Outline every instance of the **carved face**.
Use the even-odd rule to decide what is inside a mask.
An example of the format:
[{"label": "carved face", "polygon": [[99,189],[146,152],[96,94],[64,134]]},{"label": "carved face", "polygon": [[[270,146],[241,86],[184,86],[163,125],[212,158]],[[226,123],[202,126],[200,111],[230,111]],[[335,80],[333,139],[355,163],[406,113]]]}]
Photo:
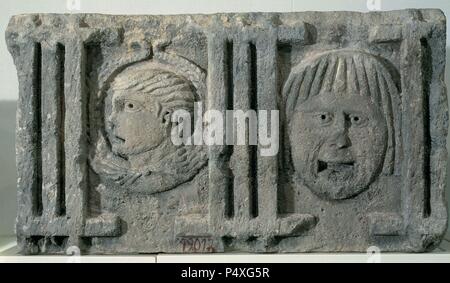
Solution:
[{"label": "carved face", "polygon": [[380,172],[382,168],[387,144],[387,127],[381,109],[366,96],[351,94],[323,92],[298,105],[294,113],[289,126],[293,163],[296,171],[310,189],[319,196],[329,199],[346,199],[356,195],[365,190]]},{"label": "carved face", "polygon": [[127,93],[127,91],[117,91],[113,93],[112,106],[112,110],[108,120],[110,128],[109,139],[111,143],[113,152],[126,157],[135,155],[152,150],[162,143],[163,140],[167,138],[166,124],[158,113],[157,105],[152,97],[148,95],[144,95],[137,93]]}]

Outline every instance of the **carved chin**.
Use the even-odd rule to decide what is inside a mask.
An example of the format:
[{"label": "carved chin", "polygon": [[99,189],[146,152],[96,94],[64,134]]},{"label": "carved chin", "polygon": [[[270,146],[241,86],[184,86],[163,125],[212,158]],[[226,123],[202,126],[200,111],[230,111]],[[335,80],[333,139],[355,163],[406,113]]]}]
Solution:
[{"label": "carved chin", "polygon": [[122,157],[127,157],[136,156],[140,154],[145,153],[155,148],[156,147],[152,147],[148,146],[147,147],[139,146],[135,145],[135,146],[128,144],[124,141],[125,142],[118,141],[114,141],[116,142],[111,143],[111,149],[114,154],[118,154]]},{"label": "carved chin", "polygon": [[306,172],[305,184],[311,191],[323,199],[338,200],[348,199],[354,197],[367,189],[371,178],[365,175],[363,171],[357,162],[350,161],[340,162],[329,162],[319,161],[314,163],[310,168],[309,174]]},{"label": "carved chin", "polygon": [[116,142],[112,142],[111,145],[111,149],[114,154],[122,156],[127,154],[125,149],[123,143]]}]

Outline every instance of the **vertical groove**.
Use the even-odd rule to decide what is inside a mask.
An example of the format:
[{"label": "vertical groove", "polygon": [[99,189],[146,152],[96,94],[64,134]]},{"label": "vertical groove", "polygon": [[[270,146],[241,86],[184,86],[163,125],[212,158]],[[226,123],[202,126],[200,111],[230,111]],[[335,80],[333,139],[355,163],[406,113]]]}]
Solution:
[{"label": "vertical groove", "polygon": [[[86,145],[83,149],[88,155],[88,146],[90,138],[91,129],[90,106],[91,96],[90,85],[98,85],[98,78],[99,74],[95,68],[95,62],[101,62],[102,59],[101,54],[101,45],[98,43],[88,43],[83,45],[84,52],[83,61],[83,65],[81,71],[82,94],[84,102],[83,118],[86,135],[85,141]],[[83,208],[85,215],[89,217],[93,215],[98,214],[98,210],[92,204],[97,201],[93,190],[91,190],[89,185],[91,180],[89,160],[85,159],[86,164],[84,168],[86,177],[85,181],[87,185],[84,198],[92,205],[88,205]]]},{"label": "vertical groove", "polygon": [[429,103],[430,91],[430,84],[432,72],[432,68],[431,63],[432,61],[430,48],[426,39],[422,38],[421,40],[422,54],[422,67],[421,65],[423,80],[423,113],[424,141],[424,156],[423,175],[425,180],[424,187],[424,210],[423,215],[425,219],[431,215],[431,190],[430,192],[431,180],[430,150],[431,148],[430,115]]},{"label": "vertical groove", "polygon": [[[279,146],[280,158],[279,157],[278,173],[279,177],[278,184],[279,190],[277,190],[277,215],[282,214],[293,213],[295,209],[295,197],[293,191],[282,186],[288,183],[287,176],[284,169],[284,164],[288,164],[285,153],[286,148],[284,143],[280,142]],[[292,44],[287,44],[277,43],[277,66],[279,66],[278,74],[277,87],[279,93],[283,93],[284,82],[286,82],[292,67]],[[280,132],[279,131],[280,140],[287,138],[286,134],[285,123],[280,122],[279,128]],[[286,111],[280,111],[280,121],[286,121]],[[278,101],[278,104],[286,106],[284,101]]]},{"label": "vertical groove", "polygon": [[34,175],[33,198],[33,214],[36,216],[41,216],[43,212],[42,187],[42,119],[43,121],[42,112],[42,52],[41,43],[35,43],[34,48],[33,71],[33,89],[34,111],[34,140],[36,159],[36,165]]},{"label": "vertical groove", "polygon": [[[250,191],[250,214],[253,218],[257,217],[259,213],[258,208],[258,145],[249,145],[250,153],[250,178],[251,182]],[[258,108],[257,77],[257,52],[255,44],[250,43],[250,110],[257,112]]]},{"label": "vertical groove", "polygon": [[[225,73],[227,85],[226,110],[234,110],[234,82],[233,67],[234,69],[233,61],[234,57],[233,46],[233,41],[227,41],[225,48],[225,62]],[[228,163],[228,179],[226,195],[226,209],[225,213],[227,218],[234,218],[234,174],[232,170],[229,165],[230,164],[230,160],[233,154],[233,145],[228,143],[229,139],[234,140],[234,131],[231,131],[233,137],[226,136],[227,143],[225,152]],[[228,130],[227,134],[231,132]]]},{"label": "vertical groove", "polygon": [[58,155],[58,176],[59,180],[58,184],[57,205],[57,216],[64,216],[66,213],[66,207],[65,200],[66,202],[65,185],[66,168],[65,165],[65,114],[66,110],[65,95],[65,46],[59,43],[58,43],[57,47],[58,77],[58,81],[57,85],[58,89],[58,97],[59,105],[58,110],[57,117],[58,124],[57,126],[59,130]]}]

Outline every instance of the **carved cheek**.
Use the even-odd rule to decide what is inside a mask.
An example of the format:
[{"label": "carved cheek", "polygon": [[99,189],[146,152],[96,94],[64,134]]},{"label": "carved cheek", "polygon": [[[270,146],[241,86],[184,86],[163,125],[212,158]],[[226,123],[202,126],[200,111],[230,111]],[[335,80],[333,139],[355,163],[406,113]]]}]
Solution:
[{"label": "carved cheek", "polygon": [[107,117],[107,121],[110,125],[115,127],[117,123],[117,111],[116,113],[115,108],[113,108],[111,112]]},{"label": "carved cheek", "polygon": [[369,167],[369,170],[373,170],[380,162],[379,156],[384,156],[384,147],[385,137],[383,133],[383,126],[373,122],[368,125],[364,127],[356,128],[351,129],[349,135],[352,145],[352,150],[356,159],[361,166]]},{"label": "carved cheek", "polygon": [[160,130],[160,123],[158,119],[152,112],[148,111],[142,111],[135,114],[135,118],[136,124],[133,126],[136,136],[139,137],[139,144],[143,146],[148,148],[152,148],[158,144],[162,138],[162,134]]},{"label": "carved cheek", "polygon": [[296,132],[301,138],[302,140],[309,141],[309,142],[313,141],[313,142],[318,139],[323,139],[327,132],[326,127],[317,124],[310,116],[303,114],[298,116],[296,123],[294,124]]},{"label": "carved cheek", "polygon": [[349,132],[348,136],[350,140],[353,147],[359,147],[359,145],[364,145],[368,146],[371,142],[374,135],[374,134],[371,129],[367,127],[355,128],[354,127],[349,130]]},{"label": "carved cheek", "polygon": [[297,165],[297,169],[304,174],[311,175],[316,171],[317,165],[317,158],[321,149],[321,145],[324,143],[325,135],[323,129],[312,128],[308,127],[304,127],[295,135],[296,139],[293,143],[294,157],[294,161]]},{"label": "carved cheek", "polygon": [[141,121],[145,121],[144,125],[142,128],[149,132],[153,133],[152,134],[155,138],[161,135],[160,129],[162,128],[162,124],[158,118],[157,119],[156,115],[151,112],[145,112],[145,116],[144,114]]},{"label": "carved cheek", "polygon": [[135,113],[129,113],[121,112],[117,117],[117,123],[116,125],[117,129],[117,133],[120,137],[125,139],[126,140],[126,144],[130,145],[134,143],[134,142],[139,136],[140,129],[142,126],[139,117],[136,117]]},{"label": "carved cheek", "polygon": [[366,129],[368,138],[368,142],[370,143],[370,148],[377,151],[377,152],[381,152],[382,151],[385,144],[387,144],[387,128],[384,122],[384,120],[378,119],[373,119],[372,121]]},{"label": "carved cheek", "polygon": [[322,145],[328,143],[326,142],[330,140],[334,137],[331,133],[330,129],[329,129],[325,127],[320,127],[315,126],[317,127],[312,128],[309,133],[311,141],[315,149],[320,149],[318,145]]},{"label": "carved cheek", "polygon": [[307,152],[312,149],[313,146],[315,142],[316,136],[316,130],[312,129],[308,124],[298,123],[294,130],[291,140],[293,148],[298,149],[302,152]]},{"label": "carved cheek", "polygon": [[114,114],[116,123],[119,126],[128,126],[128,125],[130,118],[130,114],[123,111],[119,111],[115,116]]}]

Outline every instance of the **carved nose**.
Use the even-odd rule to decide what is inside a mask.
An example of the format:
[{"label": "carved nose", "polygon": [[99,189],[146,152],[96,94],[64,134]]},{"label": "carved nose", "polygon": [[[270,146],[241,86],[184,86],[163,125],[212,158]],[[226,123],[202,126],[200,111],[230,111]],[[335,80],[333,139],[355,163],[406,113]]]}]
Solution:
[{"label": "carved nose", "polygon": [[341,149],[346,148],[351,146],[351,142],[347,134],[345,133],[340,133],[333,139],[330,145],[330,146],[335,148],[337,149]]},{"label": "carved nose", "polygon": [[351,142],[348,136],[348,122],[344,113],[340,113],[339,115],[336,115],[335,127],[334,132],[330,140],[330,146],[337,149],[347,148],[347,147],[351,146]]}]

